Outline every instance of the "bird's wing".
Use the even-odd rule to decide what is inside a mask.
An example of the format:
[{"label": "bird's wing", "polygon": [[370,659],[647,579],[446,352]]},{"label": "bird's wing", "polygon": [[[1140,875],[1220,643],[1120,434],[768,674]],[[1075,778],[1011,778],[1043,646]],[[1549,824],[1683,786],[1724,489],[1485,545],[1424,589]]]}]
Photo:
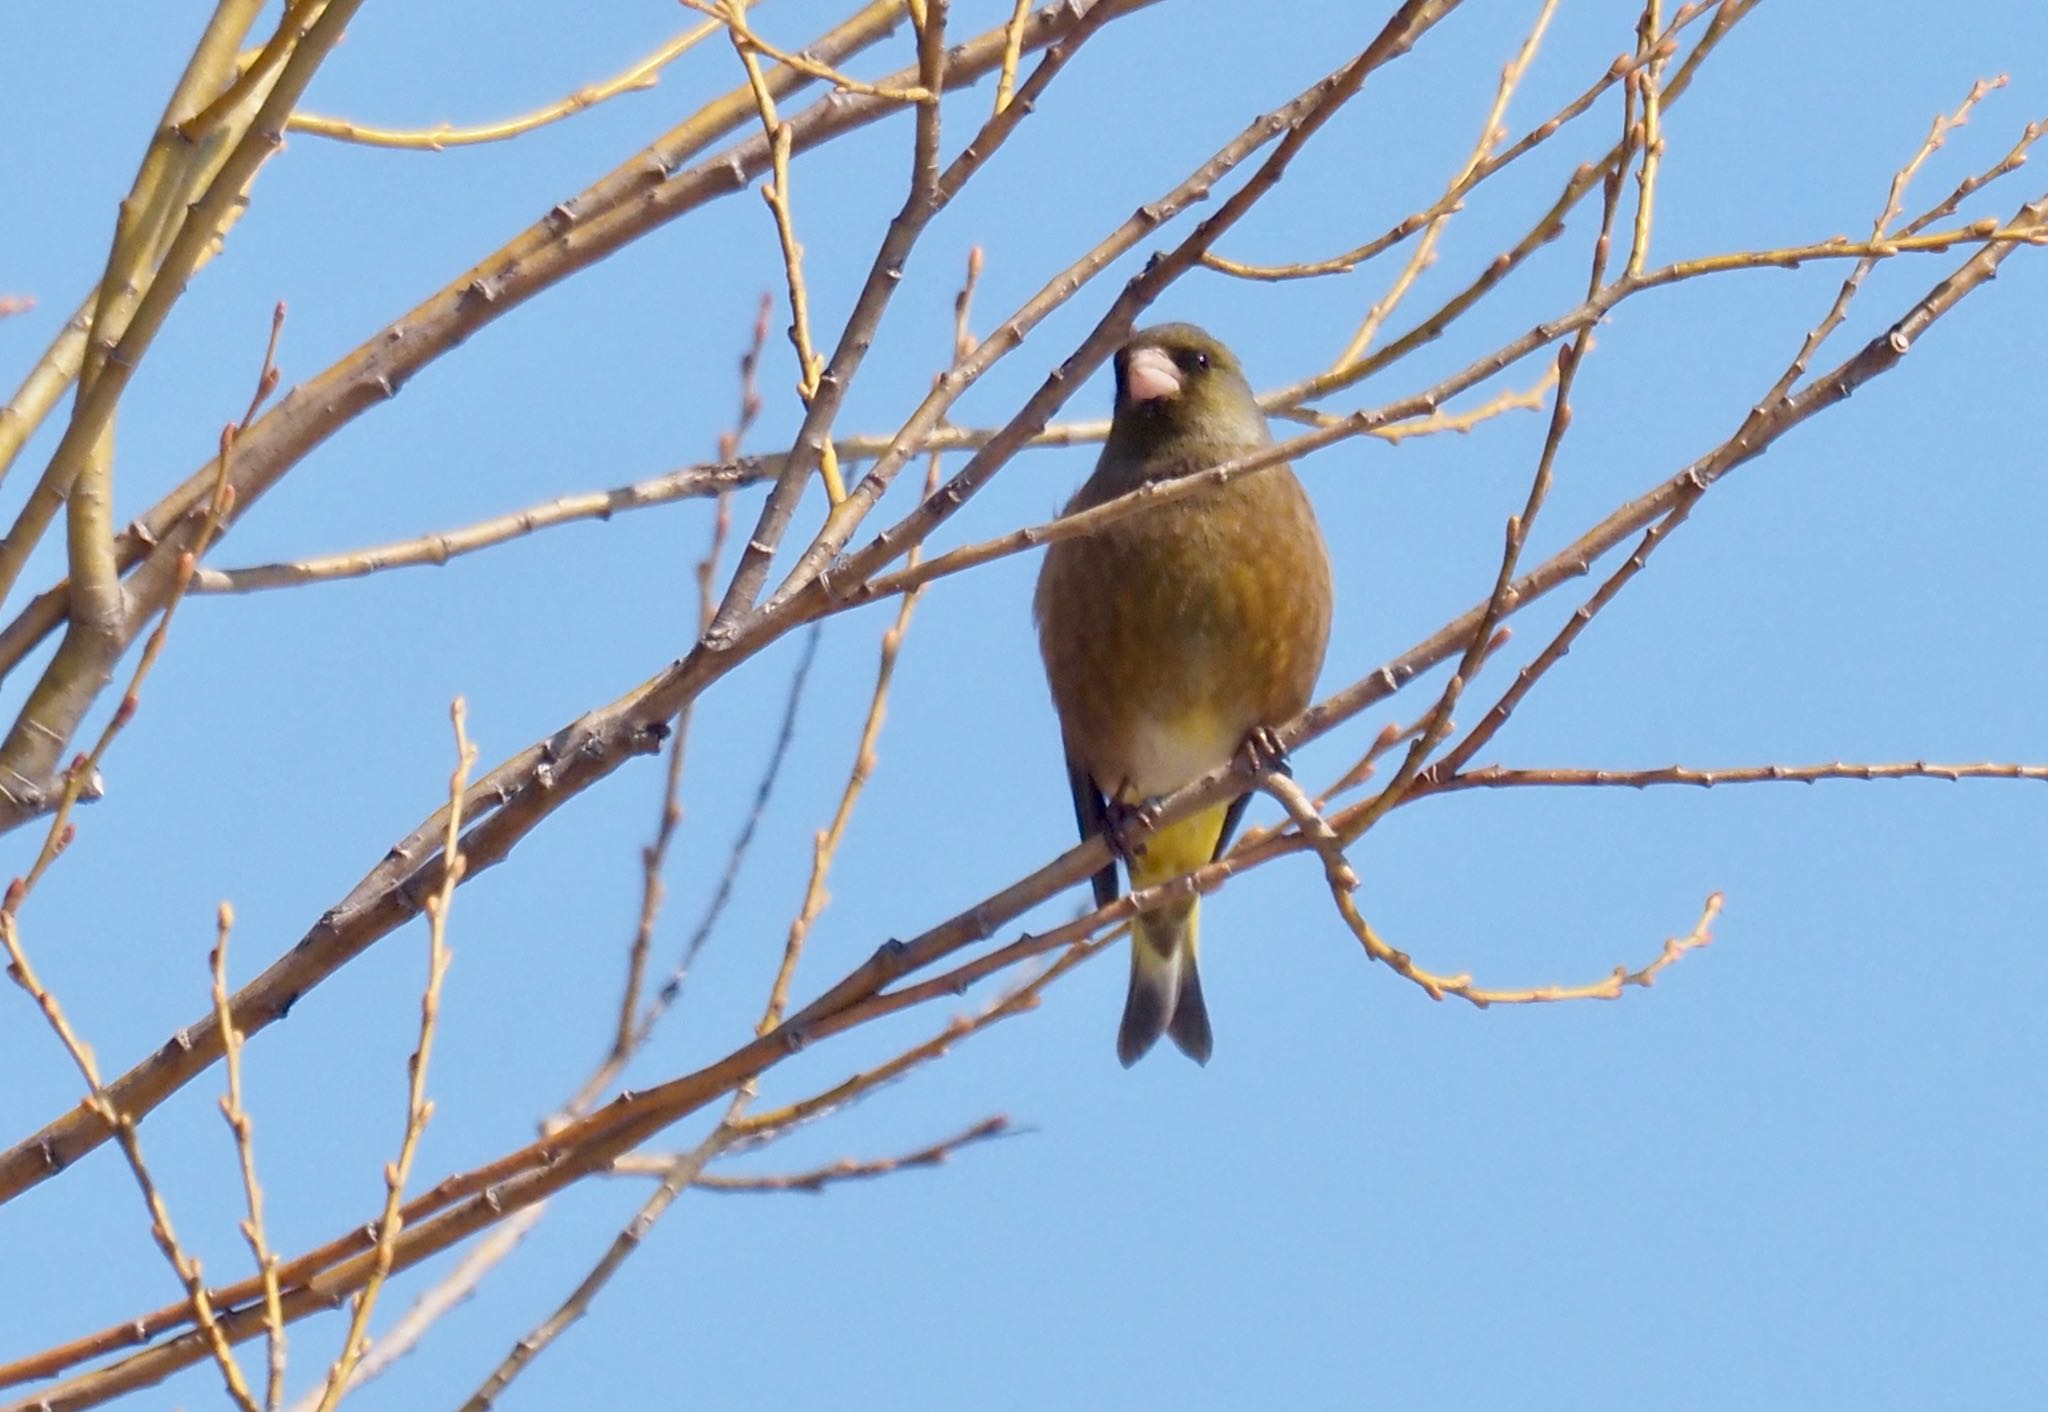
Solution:
[{"label": "bird's wing", "polygon": [[1252,798],[1252,792],[1248,791],[1231,801],[1224,816],[1211,861],[1216,861],[1223,857]]},{"label": "bird's wing", "polygon": [[[1079,833],[1084,840],[1104,831],[1107,821],[1107,807],[1105,798],[1085,766],[1069,748],[1066,754],[1067,770]],[[1091,878],[1097,907],[1106,906],[1117,899],[1118,893],[1116,865],[1114,859]]]}]

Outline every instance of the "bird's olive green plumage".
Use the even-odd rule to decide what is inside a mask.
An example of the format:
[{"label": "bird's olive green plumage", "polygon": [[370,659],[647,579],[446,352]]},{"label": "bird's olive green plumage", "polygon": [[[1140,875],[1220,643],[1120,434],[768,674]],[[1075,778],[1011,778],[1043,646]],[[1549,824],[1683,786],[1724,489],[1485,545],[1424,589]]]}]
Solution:
[{"label": "bird's olive green plumage", "polygon": [[[1332,608],[1328,557],[1308,499],[1291,470],[1282,464],[1141,511],[1088,536],[1056,542],[1045,556],[1035,602],[1042,654],[1062,731],[1078,822],[1084,835],[1099,831],[1112,812],[1165,794],[1231,759],[1253,731],[1285,722],[1308,705],[1326,645]],[[1202,470],[1271,444],[1265,418],[1237,361],[1222,344],[1195,326],[1172,323],[1136,333],[1116,357],[1117,396],[1112,428],[1094,472],[1066,507],[1069,513],[1108,501],[1144,485]],[[1165,1032],[1198,1062],[1210,1057],[1211,1034],[1196,967],[1196,904],[1192,897],[1162,905],[1136,918],[1129,994],[1118,1042],[1119,1058],[1130,1065]],[[1203,811],[1154,833],[1128,863],[1134,891],[1186,873],[1221,854],[1243,800]],[[1114,866],[1094,879],[1098,904],[1117,895]]]}]

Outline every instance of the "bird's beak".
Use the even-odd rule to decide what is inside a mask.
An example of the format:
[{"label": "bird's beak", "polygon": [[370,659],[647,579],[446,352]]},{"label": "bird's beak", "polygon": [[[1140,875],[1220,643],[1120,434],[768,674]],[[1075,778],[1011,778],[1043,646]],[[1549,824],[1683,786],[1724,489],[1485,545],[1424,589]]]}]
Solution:
[{"label": "bird's beak", "polygon": [[1182,391],[1183,375],[1168,353],[1156,347],[1140,347],[1129,354],[1125,370],[1125,387],[1128,400],[1133,403],[1162,401],[1176,396]]}]

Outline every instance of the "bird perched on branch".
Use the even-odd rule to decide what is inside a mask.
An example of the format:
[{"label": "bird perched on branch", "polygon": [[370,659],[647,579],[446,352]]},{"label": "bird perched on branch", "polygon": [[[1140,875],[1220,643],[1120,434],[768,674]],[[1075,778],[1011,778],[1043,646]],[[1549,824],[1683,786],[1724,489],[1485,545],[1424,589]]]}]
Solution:
[{"label": "bird perched on branch", "polygon": [[[1117,519],[1095,533],[1054,543],[1046,553],[1034,601],[1042,654],[1062,733],[1077,820],[1083,837],[1104,831],[1125,859],[1133,892],[1184,874],[1221,855],[1250,796],[1215,805],[1161,828],[1133,849],[1123,836],[1147,804],[1265,742],[1267,732],[1307,706],[1327,646],[1332,599],[1328,555],[1308,499],[1291,469],[1283,463]],[[1236,358],[1219,341],[1190,324],[1167,324],[1136,333],[1115,357],[1116,396],[1112,426],[1095,471],[1066,507],[1066,514],[1097,506],[1146,485],[1196,473],[1272,445],[1266,420]],[[1118,1038],[1118,1058],[1129,1067],[1165,1033],[1196,1062],[1208,1061],[1213,1039],[1197,971],[1195,898],[1191,893],[1157,905],[1135,917],[1129,990]],[[1117,897],[1114,862],[1092,880],[1098,906]]]}]

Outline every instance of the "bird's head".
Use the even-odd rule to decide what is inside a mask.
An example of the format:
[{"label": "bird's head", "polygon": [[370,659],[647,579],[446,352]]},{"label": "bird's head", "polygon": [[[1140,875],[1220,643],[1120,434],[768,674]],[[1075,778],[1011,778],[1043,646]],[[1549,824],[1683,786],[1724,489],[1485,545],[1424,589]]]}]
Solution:
[{"label": "bird's head", "polygon": [[1115,357],[1116,397],[1113,423],[1104,459],[1146,466],[1148,479],[1182,473],[1267,444],[1270,437],[1262,411],[1236,357],[1217,339],[1194,325],[1177,323],[1156,326],[1135,333]]}]

